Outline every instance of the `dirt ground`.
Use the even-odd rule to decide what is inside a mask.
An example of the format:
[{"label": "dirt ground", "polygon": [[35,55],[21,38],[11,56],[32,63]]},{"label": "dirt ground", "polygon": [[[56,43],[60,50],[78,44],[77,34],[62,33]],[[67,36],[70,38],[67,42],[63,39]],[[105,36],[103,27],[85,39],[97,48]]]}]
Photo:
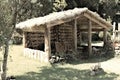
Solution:
[{"label": "dirt ground", "polygon": [[[37,68],[42,66],[42,65],[39,61],[33,60],[30,59],[23,56],[23,49],[22,45],[18,46],[15,45],[11,46],[10,51],[8,62],[8,74],[13,75],[18,75],[16,76],[26,74],[28,72],[32,72],[30,71],[37,72],[40,70]],[[118,77],[119,78],[114,80],[120,80],[120,62],[120,57],[116,57],[114,58],[109,59],[105,61],[102,61],[101,63],[101,67],[108,73],[114,73],[118,75],[119,75]],[[97,64],[97,62],[91,62],[87,63],[73,64],[75,65],[71,64],[69,64],[61,65],[61,67],[67,68],[71,68],[75,69],[82,70],[90,69],[90,67]]]}]

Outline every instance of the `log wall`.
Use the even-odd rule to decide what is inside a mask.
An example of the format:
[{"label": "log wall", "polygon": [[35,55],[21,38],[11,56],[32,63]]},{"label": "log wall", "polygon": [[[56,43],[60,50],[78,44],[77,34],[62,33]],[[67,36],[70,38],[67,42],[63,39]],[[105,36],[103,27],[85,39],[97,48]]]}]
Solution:
[{"label": "log wall", "polygon": [[[25,36],[25,40],[26,48],[28,48],[40,50],[44,50],[44,33],[38,32],[26,32]],[[41,48],[40,49],[40,47],[41,47]]]},{"label": "log wall", "polygon": [[56,27],[52,27],[51,30],[51,41],[54,42],[52,41],[64,42],[62,41],[71,42],[73,39],[73,28],[69,26],[54,26]]},{"label": "log wall", "polygon": [[[51,44],[51,49],[52,53],[61,52],[63,51],[64,52],[71,50],[74,50],[75,49],[74,40],[74,25],[66,25],[62,24],[64,25],[58,25],[50,28],[50,36],[51,42],[50,46]],[[28,56],[28,57],[37,59],[41,60],[41,57],[39,56],[43,56],[45,58],[44,56],[46,55],[44,53],[46,52],[43,50],[45,50],[44,47],[45,49],[45,45],[44,42],[45,44],[45,39],[44,37],[45,33],[37,32],[26,32],[24,33],[25,37],[24,36],[25,40],[25,43],[24,56]],[[42,48],[43,48],[43,49],[39,49]]]},{"label": "log wall", "polygon": [[[66,50],[58,50],[58,51],[66,51],[69,48],[69,49],[73,49],[74,48],[74,34],[73,31],[74,31],[74,26],[61,25],[60,26],[58,25],[58,26],[55,26],[51,28],[51,44],[54,44],[56,48],[57,47],[57,49],[62,49],[62,48],[60,48],[62,46],[62,47],[66,47],[64,49],[66,49]],[[59,44],[61,43],[62,45],[61,46],[57,45],[59,41]],[[57,44],[56,43],[57,43]],[[53,50],[52,50],[53,51]]]}]

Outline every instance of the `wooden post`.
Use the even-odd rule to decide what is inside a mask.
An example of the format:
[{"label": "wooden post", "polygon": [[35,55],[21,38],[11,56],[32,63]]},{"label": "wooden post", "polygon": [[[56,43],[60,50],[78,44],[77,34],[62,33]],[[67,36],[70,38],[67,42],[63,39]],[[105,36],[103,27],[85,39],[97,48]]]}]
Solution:
[{"label": "wooden post", "polygon": [[116,39],[116,34],[115,25],[115,21],[113,24],[113,34],[112,38],[113,42],[114,43]]},{"label": "wooden post", "polygon": [[79,37],[80,41],[79,39],[80,44],[78,45],[81,45],[82,41],[82,34],[79,29],[80,34],[79,32]]},{"label": "wooden post", "polygon": [[75,21],[74,24],[74,39],[75,51],[77,51],[77,19],[73,20]]},{"label": "wooden post", "polygon": [[23,32],[23,47],[26,48],[26,32]]},{"label": "wooden post", "polygon": [[106,44],[107,40],[107,31],[104,27],[103,38],[104,44]]},{"label": "wooden post", "polygon": [[44,33],[45,41],[45,60],[43,61],[48,62],[49,62],[49,58],[51,55],[51,48],[50,43],[51,45],[50,34],[50,26],[49,29],[46,25],[45,28],[45,35]]},{"label": "wooden post", "polygon": [[24,56],[28,56],[28,51],[27,53],[25,48],[27,48],[26,37],[26,33],[28,32],[23,32],[23,49],[24,47],[23,54]]},{"label": "wooden post", "polygon": [[89,20],[88,33],[88,52],[90,57],[92,54],[92,44],[91,46],[92,40],[92,22]]}]

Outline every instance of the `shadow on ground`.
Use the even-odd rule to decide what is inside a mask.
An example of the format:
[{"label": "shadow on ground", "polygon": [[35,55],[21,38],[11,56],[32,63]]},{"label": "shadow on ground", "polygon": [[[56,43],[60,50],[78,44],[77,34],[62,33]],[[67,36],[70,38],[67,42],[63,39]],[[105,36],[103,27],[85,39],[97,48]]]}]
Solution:
[{"label": "shadow on ground", "polygon": [[36,72],[29,72],[25,74],[20,76],[16,76],[16,80],[113,80],[119,76],[115,74],[113,73],[111,73],[107,74],[109,73],[104,73],[94,76],[90,76],[89,74],[89,70],[81,70],[69,68],[52,67],[42,67],[42,68],[38,73]]},{"label": "shadow on ground", "polygon": [[82,59],[72,60],[68,62],[67,63],[75,65],[78,64],[91,63],[95,63],[102,62],[115,58],[113,57],[93,57],[86,59]]}]

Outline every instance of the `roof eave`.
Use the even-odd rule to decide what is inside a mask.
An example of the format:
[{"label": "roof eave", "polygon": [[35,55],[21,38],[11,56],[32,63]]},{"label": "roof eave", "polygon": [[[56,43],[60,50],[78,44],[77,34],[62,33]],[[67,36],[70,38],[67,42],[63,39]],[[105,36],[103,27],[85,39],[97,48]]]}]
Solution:
[{"label": "roof eave", "polygon": [[98,14],[96,13],[94,11],[94,13],[89,10],[85,12],[84,15],[85,17],[98,24],[104,28],[108,30],[110,30],[112,27],[112,25],[106,21],[104,20],[106,19],[102,19],[99,15],[95,16],[97,15],[92,15],[94,14]]}]

